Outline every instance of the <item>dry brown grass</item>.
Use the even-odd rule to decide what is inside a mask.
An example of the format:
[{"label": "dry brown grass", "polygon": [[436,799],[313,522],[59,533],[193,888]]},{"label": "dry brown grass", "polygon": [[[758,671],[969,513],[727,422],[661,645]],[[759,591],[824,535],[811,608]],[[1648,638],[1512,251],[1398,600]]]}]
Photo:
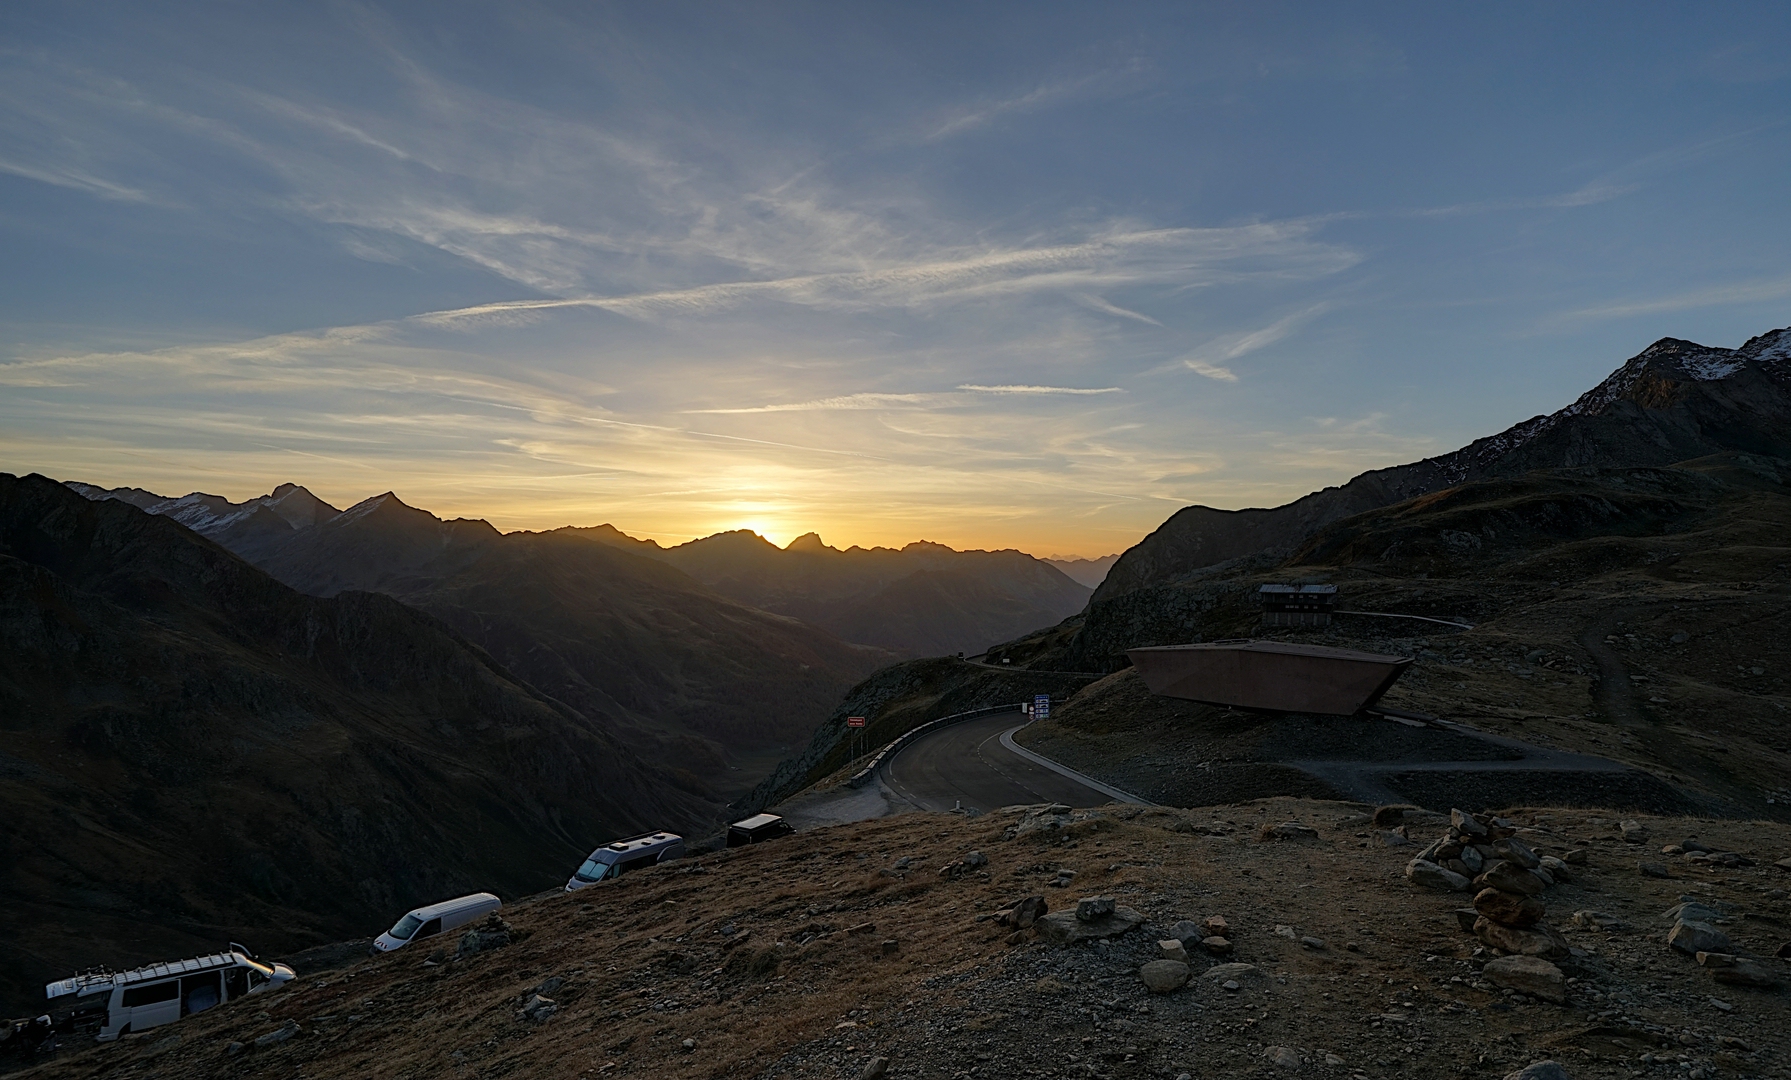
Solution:
[{"label": "dry brown grass", "polygon": [[[794,1048],[828,1042],[843,1061],[882,1051],[896,1058],[899,1075],[940,1075],[920,1065],[939,1043],[921,1027],[943,1011],[975,1005],[952,1038],[1016,1037],[1024,1052],[1067,1033],[1063,1026],[1023,1020],[990,1004],[994,977],[1021,959],[1042,960],[1048,946],[1006,944],[1006,931],[976,917],[1030,891],[1047,893],[1055,909],[1089,893],[1112,893],[1163,928],[1177,919],[1225,914],[1240,958],[1286,981],[1274,991],[1285,1000],[1248,1037],[1340,1049],[1359,1036],[1361,1014],[1416,993],[1488,1026],[1487,1039],[1512,1031],[1535,1041],[1587,1026],[1584,1011],[1554,1009],[1545,1032],[1530,1018],[1485,1011],[1488,995],[1435,979],[1438,958],[1465,958],[1472,946],[1449,913],[1463,898],[1410,888],[1398,874],[1411,849],[1388,849],[1338,820],[1360,809],[1344,804],[1283,799],[1182,811],[1114,807],[1062,834],[1002,838],[1015,817],[914,814],[803,833],[792,839],[702,858],[695,866],[662,868],[581,892],[515,905],[505,914],[524,936],[509,948],[436,967],[420,967],[428,952],[415,948],[300,980],[287,992],[238,1004],[50,1065],[40,1076],[277,1077],[742,1077],[762,1074]],[[1754,855],[1761,865],[1747,870],[1687,871],[1667,882],[1636,875],[1637,848],[1612,838],[1615,824],[1592,812],[1524,813],[1564,845],[1581,838],[1594,842],[1589,882],[1550,893],[1553,922],[1578,906],[1613,910],[1653,933],[1657,914],[1688,889],[1742,905],[1766,919],[1734,930],[1747,946],[1768,953],[1788,917],[1783,874],[1766,864],[1791,852],[1791,828],[1761,823],[1657,821],[1655,845],[1689,833]],[[549,977],[562,977],[558,1014],[540,1025],[515,1016],[523,997]],[[1666,954],[1654,936],[1661,964],[1649,977],[1687,992],[1710,993],[1703,972]],[[1785,998],[1725,988],[1739,1025],[1782,1014]],[[1023,976],[1026,993],[1040,1003],[1070,1005],[1089,990],[1035,974]],[[226,1057],[229,1041],[248,1041],[294,1019],[306,1032],[281,1046]],[[1318,840],[1259,840],[1258,826],[1291,819],[1318,827]],[[990,855],[988,874],[945,879],[937,869],[973,848]],[[1330,947],[1315,952],[1274,934],[1279,923],[1327,940]],[[1061,866],[1080,872],[1071,890],[1043,888]],[[904,876],[883,874],[900,855],[920,859]],[[1755,1043],[1786,1054],[1784,1034],[1769,1031]],[[1604,947],[1602,936],[1570,933],[1576,944]],[[1193,988],[1164,1001],[1193,1001]]]}]

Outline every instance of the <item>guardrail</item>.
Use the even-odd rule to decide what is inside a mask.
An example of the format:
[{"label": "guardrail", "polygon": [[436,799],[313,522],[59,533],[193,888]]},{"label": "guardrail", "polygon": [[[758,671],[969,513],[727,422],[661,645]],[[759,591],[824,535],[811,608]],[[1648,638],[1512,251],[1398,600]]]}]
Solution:
[{"label": "guardrail", "polygon": [[847,787],[859,788],[870,782],[876,771],[889,757],[917,738],[945,726],[980,717],[1008,711],[1021,711],[1024,707],[1022,702],[981,708],[947,716],[919,725],[893,740],[876,753],[867,765],[848,779]]}]

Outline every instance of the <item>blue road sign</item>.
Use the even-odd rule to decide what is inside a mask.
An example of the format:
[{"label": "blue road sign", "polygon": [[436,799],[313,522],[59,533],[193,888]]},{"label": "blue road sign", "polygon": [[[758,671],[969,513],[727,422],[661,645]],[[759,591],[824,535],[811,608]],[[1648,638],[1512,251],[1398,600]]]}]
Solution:
[{"label": "blue road sign", "polygon": [[1034,720],[1045,719],[1049,717],[1050,709],[1050,697],[1046,694],[1035,695],[1032,713]]}]

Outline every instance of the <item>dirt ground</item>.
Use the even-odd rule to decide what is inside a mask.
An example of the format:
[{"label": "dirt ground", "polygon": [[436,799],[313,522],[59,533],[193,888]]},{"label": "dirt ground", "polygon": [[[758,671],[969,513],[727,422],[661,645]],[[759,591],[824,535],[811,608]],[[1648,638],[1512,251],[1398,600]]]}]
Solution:
[{"label": "dirt ground", "polygon": [[[1285,798],[1191,810],[1111,806],[1010,838],[1021,810],[972,817],[917,813],[815,830],[758,847],[728,851],[505,909],[521,940],[503,949],[433,964],[422,946],[299,978],[290,988],[61,1059],[30,1074],[41,1077],[454,1077],[857,1078],[876,1055],[896,1078],[1272,1076],[1497,1078],[1536,1059],[1555,1058],[1575,1077],[1791,1077],[1787,993],[1722,986],[1664,943],[1663,911],[1689,896],[1723,913],[1721,928],[1785,982],[1791,966],[1772,955],[1791,938],[1790,874],[1772,864],[1791,855],[1791,826],[1750,821],[1644,818],[1651,839],[1626,843],[1609,813],[1521,809],[1507,812],[1541,854],[1587,848],[1585,871],[1548,891],[1549,918],[1574,948],[1565,1007],[1494,990],[1477,971],[1488,957],[1452,914],[1468,897],[1416,888],[1402,877],[1404,863],[1445,824],[1432,816],[1406,825],[1413,844],[1368,825],[1364,805]],[[1060,911],[1086,895],[1109,895],[1146,916],[1146,925],[1107,942],[1054,946],[981,917],[1032,893]],[[1232,991],[1198,976],[1221,959],[1197,954],[1192,983],[1167,995],[1147,994],[1136,972],[1179,919],[1226,918],[1237,961],[1254,966]],[[1753,859],[1752,867],[1704,868],[1658,851],[1690,835]],[[1581,908],[1608,912],[1621,926],[1609,933],[1578,929],[1569,916]],[[1317,830],[1308,839],[1266,840],[1262,828],[1292,820]],[[990,861],[954,876],[940,871],[975,849]],[[519,1013],[537,992],[555,1002],[544,1020]],[[299,1033],[275,1045],[254,1044],[291,1020]],[[1639,861],[1666,862],[1671,878],[1642,876]]]}]

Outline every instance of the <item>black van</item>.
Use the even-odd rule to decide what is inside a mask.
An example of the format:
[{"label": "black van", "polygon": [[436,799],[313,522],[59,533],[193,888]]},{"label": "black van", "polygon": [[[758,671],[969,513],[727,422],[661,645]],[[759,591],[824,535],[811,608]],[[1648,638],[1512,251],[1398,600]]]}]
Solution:
[{"label": "black van", "polygon": [[771,840],[793,834],[795,830],[783,817],[769,814],[760,814],[735,823],[728,828],[726,846],[732,848]]}]

